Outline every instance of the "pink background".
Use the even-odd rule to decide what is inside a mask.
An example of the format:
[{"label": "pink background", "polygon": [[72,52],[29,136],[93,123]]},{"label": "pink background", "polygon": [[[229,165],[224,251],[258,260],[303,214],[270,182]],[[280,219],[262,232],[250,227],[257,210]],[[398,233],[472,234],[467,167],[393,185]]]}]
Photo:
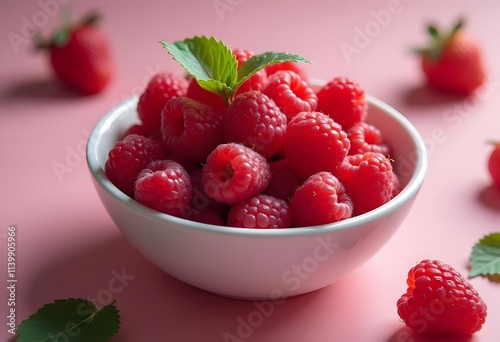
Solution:
[{"label": "pink background", "polygon": [[[0,318],[0,340],[13,340],[7,329],[7,228],[14,224],[17,229],[16,317],[18,323],[44,304],[59,298],[85,297],[104,305],[112,292],[122,316],[122,328],[112,341],[345,341],[368,342],[427,341],[424,337],[408,336],[396,314],[396,301],[406,289],[406,272],[419,260],[427,258],[440,259],[467,275],[470,249],[484,234],[500,230],[500,193],[492,188],[485,163],[492,148],[485,141],[500,138],[500,47],[499,1],[319,1],[254,1],[232,0],[189,1],[65,1],[77,17],[96,7],[104,16],[102,28],[110,38],[116,63],[115,77],[104,93],[91,97],[78,97],[62,89],[53,81],[44,55],[33,52],[28,25],[35,23],[46,34],[59,24],[61,8],[57,0],[29,1],[0,0],[0,45],[0,144],[2,192],[0,198]],[[412,121],[427,143],[429,154],[428,176],[413,210],[401,228],[384,249],[362,267],[334,285],[313,293],[290,299],[267,310],[267,318],[254,322],[252,330],[242,331],[240,323],[259,316],[255,303],[222,298],[186,285],[159,270],[137,252],[121,235],[104,210],[91,183],[84,156],[86,139],[96,122],[117,103],[141,91],[152,74],[160,70],[182,71],[160,45],[159,40],[177,41],[195,35],[213,35],[232,47],[244,47],[258,53],[270,50],[297,53],[314,61],[307,69],[311,77],[328,79],[337,76],[348,76],[362,84],[366,91],[398,109]],[[467,18],[467,30],[482,44],[490,80],[482,91],[468,100],[435,95],[423,87],[417,59],[409,52],[411,48],[426,42],[425,25],[431,20],[447,28],[462,14]],[[482,330],[466,341],[489,342],[498,341],[500,313],[498,298],[499,284],[480,277],[470,280],[489,306],[489,316]],[[359,46],[357,52],[347,55],[340,49],[347,44]],[[216,12],[216,3],[226,5],[226,12]],[[65,166],[65,172],[55,172],[55,166]],[[15,34],[19,39],[15,45],[10,40]],[[366,30],[371,34],[363,39],[361,32]],[[121,272],[127,277],[116,281]]]}]

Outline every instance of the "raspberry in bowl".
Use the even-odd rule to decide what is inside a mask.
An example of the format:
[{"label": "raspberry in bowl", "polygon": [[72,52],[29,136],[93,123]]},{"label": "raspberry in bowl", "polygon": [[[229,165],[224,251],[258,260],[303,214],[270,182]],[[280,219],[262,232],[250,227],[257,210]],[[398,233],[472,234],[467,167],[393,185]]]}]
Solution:
[{"label": "raspberry in bowl", "polygon": [[[192,200],[204,203],[207,208],[191,219],[178,213],[183,211],[161,212],[141,203],[119,188],[107,177],[106,170],[109,153],[129,128],[140,123],[136,108],[139,96],[133,97],[114,108],[99,121],[90,135],[87,147],[87,161],[98,196],[117,227],[138,250],[161,269],[180,280],[207,291],[229,297],[247,299],[279,299],[310,292],[334,283],[373,257],[389,240],[402,224],[410,211],[425,177],[427,165],[425,145],[418,132],[404,116],[392,107],[366,94],[367,110],[365,123],[375,127],[384,135],[384,143],[391,147],[390,156],[392,168],[397,175],[398,189],[387,202],[364,209],[355,215],[332,223],[313,225],[306,225],[311,215],[299,215],[305,224],[297,227],[263,229],[234,227],[216,224],[222,222],[216,214],[222,212],[226,215],[233,199],[222,191],[219,195],[225,198],[226,203],[216,203],[200,196],[199,183],[204,177],[198,170],[179,171],[177,163],[160,164],[142,160],[143,168],[150,167],[141,174],[141,182],[145,184],[145,177],[153,177],[154,170],[176,169],[177,184],[189,184],[186,175],[191,174]],[[297,194],[296,204],[287,205],[285,200],[271,206],[265,187],[273,188],[267,176],[275,167],[271,161],[271,167],[258,179],[252,179],[257,188],[254,199],[231,211],[233,221],[241,222],[248,220],[237,212],[273,207],[277,221],[290,225],[288,211],[307,202],[307,195]],[[346,184],[353,182],[352,171],[360,162],[358,157],[348,155],[346,150],[345,163],[340,168]],[[337,210],[340,216],[349,214],[353,203],[346,199],[343,203],[334,203],[331,210]],[[208,158],[221,158],[235,152],[228,144],[220,144],[219,151]],[[338,180],[324,174],[319,174],[339,192],[350,190],[339,188]],[[367,150],[375,164],[384,166],[377,151]],[[162,154],[148,145],[153,159]],[[317,88],[323,86],[326,82],[310,81]],[[264,158],[253,156],[256,164],[263,163]],[[354,209],[360,197],[354,196]],[[377,188],[370,185],[370,191],[377,192]],[[386,193],[378,197],[391,195]]]}]

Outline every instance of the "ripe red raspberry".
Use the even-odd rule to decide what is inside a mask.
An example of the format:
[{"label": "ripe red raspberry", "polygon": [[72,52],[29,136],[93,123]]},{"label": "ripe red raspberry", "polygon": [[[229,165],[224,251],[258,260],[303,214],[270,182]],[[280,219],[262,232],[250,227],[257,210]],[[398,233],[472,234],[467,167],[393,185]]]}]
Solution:
[{"label": "ripe red raspberry", "polygon": [[287,118],[270,98],[264,94],[258,91],[248,91],[235,97],[234,101],[230,104],[223,118],[224,137],[225,141],[235,142],[240,143],[255,150],[261,154],[267,159],[274,155],[283,145],[287,126]]},{"label": "ripe red raspberry", "polygon": [[227,109],[227,105],[221,96],[217,94],[204,89],[200,86],[195,78],[191,78],[187,91],[186,97],[190,98],[204,104],[209,105],[213,107],[218,111],[223,112]]},{"label": "ripe red raspberry", "polygon": [[138,174],[144,168],[153,160],[164,158],[164,152],[161,146],[156,142],[148,138],[141,135],[132,134],[127,136],[122,140],[117,142],[108,154],[108,159],[105,165],[105,172],[107,177],[116,187],[129,196],[133,198],[134,190],[134,184]]},{"label": "ripe red raspberry", "polygon": [[[241,85],[236,91],[235,96],[251,90],[259,90],[259,91],[263,89],[267,82],[267,74],[265,70],[261,69],[254,74]],[[233,55],[235,56],[238,63],[238,70],[243,63],[255,55],[253,52],[246,49],[237,48],[232,50]]]},{"label": "ripe red raspberry", "polygon": [[305,179],[311,175],[320,171],[328,171],[335,174],[336,170],[347,154],[350,147],[350,143],[345,132],[342,130],[341,126],[325,114],[318,112],[302,112],[293,117],[288,124],[284,146],[285,150],[285,154],[291,167],[297,174]]},{"label": "ripe red raspberry", "polygon": [[378,128],[373,125],[369,124],[365,122],[359,122],[347,130],[346,131],[348,137],[350,141],[351,146],[348,154],[358,154],[368,152],[377,152],[389,156],[391,151],[389,145],[384,141],[382,133]]},{"label": "ripe red raspberry", "polygon": [[198,162],[203,162],[211,151],[220,143],[223,141],[222,113],[209,106],[186,97],[179,97],[168,102],[165,106],[162,112],[162,117],[161,128],[164,147],[168,150],[186,159]]},{"label": "ripe red raspberry", "polygon": [[295,192],[291,200],[291,206],[294,217],[294,226],[298,227],[315,226],[339,221],[351,217],[353,209],[353,204],[344,187],[340,181],[334,175],[329,172],[322,171],[310,176]]},{"label": "ripe red raspberry", "polygon": [[287,70],[292,71],[299,75],[301,79],[307,82],[309,81],[307,73],[302,63],[287,61],[288,62],[275,63],[268,65],[265,69],[268,76],[268,77],[280,70]]},{"label": "ripe red raspberry", "polygon": [[187,80],[171,72],[159,72],[152,77],[138,100],[137,109],[138,115],[144,126],[151,130],[158,130],[160,127],[162,109],[169,100],[175,98],[186,95],[188,84]]},{"label": "ripe red raspberry", "polygon": [[461,274],[449,265],[436,260],[423,260],[409,270],[407,281],[408,288],[406,293],[402,295],[397,302],[398,314],[408,327],[422,334],[465,335],[470,335],[480,330],[486,319],[487,313],[487,306],[473,287]]},{"label": "ripe red raspberry", "polygon": [[271,196],[285,200],[289,202],[291,199],[295,191],[302,183],[301,179],[290,167],[286,159],[280,159],[282,160],[271,161],[269,162],[271,173],[271,180],[269,186],[265,189],[264,193]]},{"label": "ripe red raspberry", "polygon": [[264,194],[260,194],[253,197],[243,200],[232,205],[229,211],[228,216],[227,225],[232,227],[253,228],[257,228],[261,229],[268,228],[292,228],[292,214],[288,202]]},{"label": "ripe red raspberry", "polygon": [[335,77],[317,91],[318,103],[317,110],[327,114],[342,126],[345,131],[358,122],[362,122],[366,118],[367,112],[367,104],[364,89],[357,83],[347,78],[341,77]]},{"label": "ripe red raspberry", "polygon": [[288,119],[291,119],[292,117],[300,112],[307,111],[315,111],[318,103],[318,99],[313,89],[296,73],[292,71],[280,70],[271,75],[266,86],[263,91],[267,95],[271,98],[286,115]]},{"label": "ripe red raspberry", "polygon": [[136,201],[148,207],[164,213],[183,218],[190,206],[192,195],[192,189],[190,179],[186,170],[179,163],[169,160],[156,160],[148,164],[146,168],[139,173],[135,186],[135,192],[134,197]]},{"label": "ripe red raspberry", "polygon": [[365,152],[367,153],[347,156],[344,161],[337,170],[337,176],[344,185],[353,203],[353,216],[360,215],[376,208],[386,203],[392,198],[393,190],[393,171],[391,161],[385,156],[376,152]]},{"label": "ripe red raspberry", "polygon": [[228,204],[233,204],[242,200],[260,193],[268,186],[271,176],[269,165],[262,155],[247,147],[236,143],[220,144],[207,158],[206,164],[203,166],[202,177],[202,182],[205,192],[211,197],[220,202]]}]

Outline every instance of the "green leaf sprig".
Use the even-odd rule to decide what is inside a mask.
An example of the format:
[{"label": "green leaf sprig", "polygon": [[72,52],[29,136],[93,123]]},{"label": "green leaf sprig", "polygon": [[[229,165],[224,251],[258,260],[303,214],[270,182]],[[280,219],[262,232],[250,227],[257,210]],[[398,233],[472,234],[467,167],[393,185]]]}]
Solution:
[{"label": "green leaf sprig", "polygon": [[36,312],[20,323],[17,329],[18,337],[16,342],[48,342],[57,340],[73,342],[107,342],[110,338],[116,334],[120,327],[120,315],[114,301],[98,310],[92,302],[84,299],[74,298],[56,300],[49,304],[44,305]]},{"label": "green leaf sprig", "polygon": [[469,278],[480,276],[488,276],[488,277],[500,275],[500,233],[495,232],[485,236],[474,245],[470,257],[470,264],[471,268],[469,274]]},{"label": "green leaf sprig", "polygon": [[200,86],[206,90],[213,92],[221,96],[226,103],[229,104],[240,85],[257,72],[267,66],[274,63],[288,62],[311,63],[309,60],[298,55],[286,53],[271,52],[255,55],[243,62],[239,68],[236,58],[232,53],[231,49],[222,42],[213,37],[199,36],[172,43],[164,41],[159,42],[168,50],[168,52],[191,76],[195,78]]},{"label": "green leaf sprig", "polygon": [[432,61],[437,61],[442,54],[448,43],[464,26],[464,21],[461,17],[454,25],[452,29],[448,32],[441,32],[438,27],[432,24],[428,26],[427,30],[430,37],[430,45],[427,47],[414,49],[414,53],[421,55],[425,55],[429,57]]}]

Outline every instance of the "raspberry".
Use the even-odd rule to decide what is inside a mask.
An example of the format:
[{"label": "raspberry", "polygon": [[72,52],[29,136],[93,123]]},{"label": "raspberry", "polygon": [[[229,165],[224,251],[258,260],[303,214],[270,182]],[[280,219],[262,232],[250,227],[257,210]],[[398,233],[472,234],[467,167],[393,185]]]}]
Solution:
[{"label": "raspberry", "polygon": [[487,313],[487,306],[473,287],[461,274],[450,266],[437,260],[423,260],[409,270],[407,281],[408,288],[406,293],[402,295],[397,302],[398,314],[408,327],[422,334],[470,335],[480,330],[486,319]]},{"label": "raspberry", "polygon": [[292,228],[292,213],[287,202],[286,201],[262,194],[260,194],[232,205],[229,211],[228,216],[227,225],[232,227],[253,228]]},{"label": "raspberry", "polygon": [[283,145],[287,126],[287,118],[269,97],[258,91],[248,91],[235,97],[234,101],[230,104],[223,118],[224,135],[225,141],[235,142],[240,143],[255,150],[261,154],[267,159],[274,155]]},{"label": "raspberry", "polygon": [[287,129],[284,146],[287,159],[292,169],[300,176],[305,179],[311,175],[320,171],[328,171],[335,174],[336,170],[347,154],[350,147],[350,143],[345,132],[342,130],[341,126],[325,114],[318,112],[301,112],[292,118],[289,123]]},{"label": "raspberry", "polygon": [[303,64],[296,62],[286,61],[288,62],[274,63],[269,65],[265,67],[266,72],[268,76],[269,76],[280,70],[287,70],[292,71],[299,75],[301,79],[307,82],[308,82],[308,76]]},{"label": "raspberry", "polygon": [[152,77],[138,101],[137,108],[138,115],[144,126],[151,130],[158,130],[160,126],[162,109],[169,100],[175,98],[186,95],[188,84],[187,80],[171,72],[159,72]]},{"label": "raspberry", "polygon": [[[236,91],[235,96],[251,90],[259,90],[259,91],[263,89],[267,82],[267,74],[265,70],[261,69],[254,74],[241,85]],[[255,55],[254,53],[246,49],[237,48],[232,50],[233,55],[235,56],[238,63],[238,70],[244,62]]]},{"label": "raspberry", "polygon": [[367,104],[364,91],[359,84],[347,78],[341,77],[335,77],[317,91],[318,103],[317,110],[327,114],[342,126],[345,131],[358,122],[362,122],[366,118],[367,112]]},{"label": "raspberry", "polygon": [[349,154],[358,154],[368,152],[377,152],[386,155],[390,155],[390,148],[388,144],[383,140],[382,132],[376,127],[372,125],[365,122],[360,122],[350,127],[346,132],[351,144]]},{"label": "raspberry", "polygon": [[217,145],[223,141],[222,118],[222,113],[209,106],[186,97],[179,97],[168,102],[165,106],[162,112],[162,119],[161,128],[164,147],[168,150],[189,160],[200,162],[204,162],[207,156]]},{"label": "raspberry", "polygon": [[347,156],[344,161],[337,170],[337,176],[344,185],[353,202],[353,216],[359,215],[365,213],[378,207],[389,201],[392,197],[393,191],[393,171],[391,161],[385,156],[376,152],[365,152],[367,153]]},{"label": "raspberry", "polygon": [[268,185],[271,177],[269,165],[263,156],[248,147],[235,143],[220,144],[207,158],[206,164],[203,166],[202,177],[202,182],[205,192],[211,197],[220,202],[228,204],[233,204],[247,198],[262,192]]},{"label": "raspberry", "polygon": [[135,186],[135,192],[134,197],[136,201],[155,210],[178,217],[183,217],[190,205],[192,196],[192,189],[190,179],[186,170],[179,163],[169,160],[156,160],[148,164],[146,168],[139,173]]},{"label": "raspberry", "polygon": [[227,105],[221,96],[217,94],[204,89],[200,86],[195,78],[191,78],[187,91],[186,97],[190,98],[204,104],[209,105],[213,107],[218,111],[223,112],[227,109]]},{"label": "raspberry", "polygon": [[342,184],[332,173],[323,171],[310,176],[295,192],[291,200],[291,206],[294,217],[294,226],[299,227],[313,226],[335,222],[351,217],[353,209],[353,205]]},{"label": "raspberry", "polygon": [[315,111],[317,107],[318,101],[317,96],[311,87],[309,87],[306,81],[302,80],[298,74],[292,71],[280,70],[270,76],[267,84],[263,91],[267,95],[276,102],[281,111],[285,113],[288,119],[291,119],[292,117],[300,112],[307,111]]},{"label": "raspberry", "polygon": [[271,173],[271,180],[269,186],[265,189],[264,193],[268,195],[288,201],[290,201],[295,191],[302,183],[301,179],[298,175],[293,172],[288,163],[289,162],[285,159],[278,160],[269,162]]},{"label": "raspberry", "polygon": [[117,142],[108,154],[108,159],[105,165],[105,172],[107,177],[116,187],[132,198],[134,194],[134,184],[138,174],[144,168],[153,160],[164,158],[164,151],[158,143],[148,138],[141,135],[132,134],[127,136],[122,140]]}]

